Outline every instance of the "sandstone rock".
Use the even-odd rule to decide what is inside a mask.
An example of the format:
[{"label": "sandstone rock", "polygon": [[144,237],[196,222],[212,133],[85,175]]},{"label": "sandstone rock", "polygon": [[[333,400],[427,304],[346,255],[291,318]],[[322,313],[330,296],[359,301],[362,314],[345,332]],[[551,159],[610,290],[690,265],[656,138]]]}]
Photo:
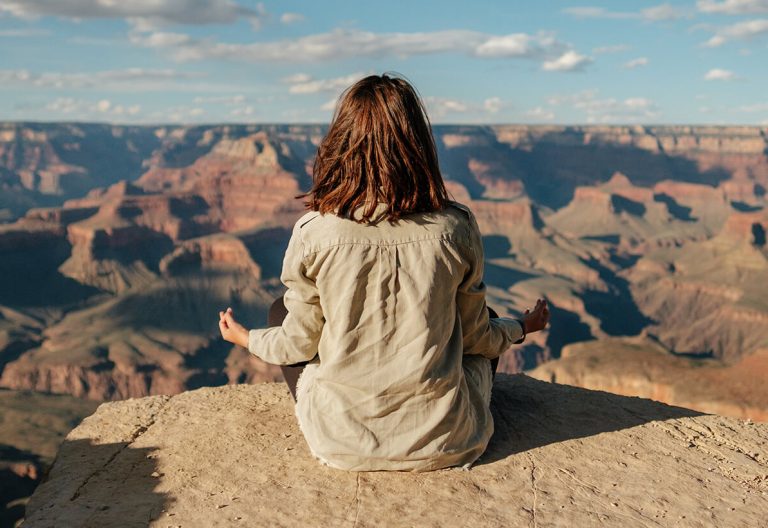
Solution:
[{"label": "sandstone rock", "polygon": [[768,421],[768,396],[764,391],[765,374],[768,370],[768,348],[758,350],[731,364],[713,359],[702,359],[672,354],[655,341],[644,337],[622,338],[610,338],[569,344],[563,348],[560,358],[541,365],[526,373],[538,379],[631,396],[637,396],[695,409],[700,411],[759,421]]},{"label": "sandstone rock", "polygon": [[272,384],[199,389],[172,397],[154,397],[104,404],[66,437],[49,476],[29,500],[24,527],[75,526],[335,526],[346,524],[353,526],[587,526],[594,525],[757,526],[764,520],[768,501],[767,426],[663,405],[655,402],[540,382],[524,376],[498,375],[493,398],[496,432],[487,451],[470,471],[455,468],[426,473],[352,473],[324,467],[311,457],[294,418],[292,401],[285,386]]}]

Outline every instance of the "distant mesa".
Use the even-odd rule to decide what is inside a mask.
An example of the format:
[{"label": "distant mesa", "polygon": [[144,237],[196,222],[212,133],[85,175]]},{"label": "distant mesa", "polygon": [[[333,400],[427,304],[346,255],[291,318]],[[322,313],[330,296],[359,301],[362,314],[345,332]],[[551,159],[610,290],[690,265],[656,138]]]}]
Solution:
[{"label": "distant mesa", "polygon": [[[283,256],[293,223],[305,210],[297,195],[310,187],[312,162],[326,128],[307,125],[113,126],[80,124],[0,123],[0,314],[0,386],[70,394],[100,400],[178,393],[198,386],[280,379],[279,370],[220,340],[215,315],[223,306],[232,306],[250,326],[264,326],[269,303],[284,290],[279,280]],[[472,208],[486,243],[485,277],[489,304],[502,315],[518,316],[544,295],[552,305],[553,325],[502,356],[501,370],[510,372],[534,368],[567,352],[577,342],[643,338],[643,351],[661,347],[665,358],[687,357],[697,365],[721,362],[709,372],[732,372],[768,346],[766,249],[768,168],[765,136],[757,127],[440,125],[433,127],[442,170],[450,196]],[[761,362],[709,386],[714,401],[736,401],[738,383],[750,384],[766,374]],[[648,354],[649,361],[664,364],[661,356]]]}]

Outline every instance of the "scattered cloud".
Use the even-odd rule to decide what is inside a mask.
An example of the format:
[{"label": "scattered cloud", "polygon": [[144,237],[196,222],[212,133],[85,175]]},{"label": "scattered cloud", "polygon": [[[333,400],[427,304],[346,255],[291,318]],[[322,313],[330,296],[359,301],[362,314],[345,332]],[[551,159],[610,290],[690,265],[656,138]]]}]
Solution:
[{"label": "scattered cloud", "polygon": [[768,0],[725,0],[721,1],[711,0],[698,0],[696,5],[699,11],[705,13],[712,13],[734,15],[753,14],[768,13]]},{"label": "scattered cloud", "polygon": [[557,107],[561,106],[582,112],[587,123],[610,123],[615,124],[647,122],[658,118],[661,114],[656,103],[646,97],[631,97],[623,99],[611,98],[600,98],[598,90],[587,90],[574,94],[553,96],[548,99],[549,105]]},{"label": "scattered cloud", "polygon": [[[0,37],[16,38],[39,37],[47,36],[51,34],[49,30],[38,28],[19,28],[15,29],[6,29],[0,30]],[[1,13],[1,6],[0,11]]]},{"label": "scattered cloud", "polygon": [[243,103],[246,99],[245,95],[239,94],[235,95],[211,96],[198,96],[193,99],[194,104],[215,104],[234,105]]},{"label": "scattered cloud", "polygon": [[744,21],[717,29],[714,34],[708,41],[703,44],[707,47],[717,47],[734,40],[748,40],[763,34],[768,34],[768,19],[754,19]]},{"label": "scattered cloud", "polygon": [[39,88],[70,89],[90,88],[104,90],[163,90],[187,83],[191,80],[204,78],[206,74],[199,72],[185,72],[169,69],[156,69],[128,68],[120,70],[107,70],[92,72],[75,72],[71,73],[55,72],[35,73],[24,70],[0,70],[0,85],[7,86],[18,85]]},{"label": "scattered cloud", "polygon": [[291,24],[301,22],[305,20],[305,16],[299,13],[289,12],[281,14],[280,19],[281,23],[286,24]]},{"label": "scattered cloud", "polygon": [[207,114],[206,110],[200,106],[182,105],[167,107],[160,111],[153,112],[146,116],[144,122],[165,123],[185,123],[202,122]]},{"label": "scattered cloud", "polygon": [[528,57],[542,54],[547,50],[554,50],[559,48],[563,45],[556,41],[553,34],[548,32],[541,32],[535,35],[523,33],[518,33],[501,36],[490,36],[474,47],[474,54],[480,57]]},{"label": "scattered cloud", "polygon": [[131,105],[117,104],[107,99],[102,99],[98,101],[91,101],[67,97],[61,97],[53,100],[46,104],[44,108],[46,112],[73,116],[78,119],[85,119],[97,117],[107,117],[111,118],[136,116],[141,112],[141,105]]},{"label": "scattered cloud", "polygon": [[768,112],[768,102],[763,103],[758,103],[749,105],[745,105],[738,107],[738,110],[742,112],[754,113],[757,112]]},{"label": "scattered cloud", "polygon": [[494,114],[499,112],[505,105],[501,98],[497,97],[491,97],[484,100],[483,105],[483,109],[490,114]]},{"label": "scattered cloud", "polygon": [[642,18],[649,21],[655,21],[676,20],[682,18],[686,18],[690,16],[690,14],[667,3],[652,7],[647,8],[642,10],[641,13]]},{"label": "scattered cloud", "polygon": [[0,0],[0,12],[27,19],[43,16],[55,16],[74,20],[91,19],[123,19],[143,27],[149,27],[166,24],[186,24],[190,25],[227,24],[233,23],[242,18],[248,20],[254,27],[259,27],[267,16],[266,11],[261,3],[252,8],[242,6],[230,0],[143,0],[122,2],[113,0],[72,0],[62,1],[40,0]]},{"label": "scattered cloud", "polygon": [[439,53],[456,52],[479,58],[516,58],[546,61],[553,61],[570,51],[573,56],[582,57],[567,44],[558,40],[552,32],[541,32],[534,34],[519,33],[506,35],[494,35],[468,30],[451,30],[428,32],[400,33],[382,33],[340,28],[326,33],[308,35],[292,39],[246,43],[226,43],[207,38],[197,38],[181,33],[133,30],[128,36],[134,45],[155,48],[163,48],[175,61],[189,61],[209,59],[251,62],[307,62],[329,60],[342,60],[348,58],[393,56],[398,58]]},{"label": "scattered cloud", "polygon": [[255,107],[251,105],[244,105],[246,106],[241,106],[234,108],[230,111],[229,115],[235,117],[247,117],[255,115],[257,112]]},{"label": "scattered cloud", "polygon": [[639,67],[645,66],[649,63],[649,59],[645,57],[640,57],[630,60],[623,64],[623,69],[635,69]]},{"label": "scattered cloud", "polygon": [[325,92],[340,92],[365,76],[366,74],[357,72],[349,75],[334,78],[324,79],[314,79],[310,76],[305,74],[295,74],[282,80],[291,86],[289,86],[289,93],[296,94],[311,94]]},{"label": "scattered cloud", "polygon": [[572,50],[568,50],[556,59],[545,61],[542,66],[542,69],[546,71],[580,71],[593,61],[591,58],[580,54]]},{"label": "scattered cloud", "polygon": [[595,54],[600,54],[617,53],[629,50],[630,46],[623,44],[615,45],[596,47],[591,50]]},{"label": "scattered cloud", "polygon": [[562,12],[577,18],[608,18],[617,19],[638,18],[638,14],[633,12],[622,12],[610,11],[602,7],[584,6],[572,7],[563,9]]},{"label": "scattered cloud", "polygon": [[462,101],[455,99],[440,97],[430,96],[423,99],[427,107],[428,115],[439,118],[452,113],[464,113],[470,111],[470,105]]},{"label": "scattered cloud", "polygon": [[321,105],[320,109],[324,111],[331,111],[335,110],[336,105],[338,101],[338,97],[334,97],[323,104]]},{"label": "scattered cloud", "polygon": [[731,71],[723,69],[715,68],[710,70],[704,75],[704,79],[710,81],[730,81],[736,78],[735,74]]},{"label": "scattered cloud", "polygon": [[534,119],[539,120],[546,121],[550,121],[554,119],[555,115],[553,111],[540,106],[538,106],[527,111],[525,115]]},{"label": "scattered cloud", "polygon": [[648,21],[655,21],[674,20],[690,16],[687,12],[668,3],[658,5],[646,8],[639,11],[614,11],[601,7],[590,6],[574,7],[563,9],[563,13],[582,19],[590,18],[613,19],[638,19]]}]

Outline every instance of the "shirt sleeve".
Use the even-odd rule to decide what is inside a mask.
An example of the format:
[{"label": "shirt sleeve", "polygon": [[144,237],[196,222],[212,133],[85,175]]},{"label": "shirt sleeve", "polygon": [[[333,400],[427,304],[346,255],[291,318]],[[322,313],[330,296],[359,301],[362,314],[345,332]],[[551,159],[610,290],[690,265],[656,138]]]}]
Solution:
[{"label": "shirt sleeve", "polygon": [[509,317],[490,318],[486,303],[486,286],[483,279],[484,256],[481,235],[474,216],[469,212],[470,230],[468,254],[469,268],[457,291],[457,304],[462,327],[464,354],[475,354],[484,356],[490,359],[498,357],[523,335],[523,329],[518,321]]},{"label": "shirt sleeve", "polygon": [[248,337],[248,351],[268,363],[280,365],[288,365],[311,360],[316,356],[320,337],[325,321],[320,304],[318,291],[314,280],[307,276],[307,270],[304,263],[303,246],[301,239],[299,222],[294,229],[285,254],[281,276],[281,281],[287,289],[284,295],[284,304],[288,312],[281,326],[250,330]]}]

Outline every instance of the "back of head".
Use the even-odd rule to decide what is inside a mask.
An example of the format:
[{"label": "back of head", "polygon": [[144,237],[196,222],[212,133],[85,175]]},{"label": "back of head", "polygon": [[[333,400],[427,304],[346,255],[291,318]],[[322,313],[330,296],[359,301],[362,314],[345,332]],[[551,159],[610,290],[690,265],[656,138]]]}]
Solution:
[{"label": "back of head", "polygon": [[328,132],[319,147],[313,170],[313,186],[308,194],[307,207],[323,213],[334,213],[350,219],[355,208],[365,206],[360,222],[370,221],[378,202],[387,203],[386,219],[395,220],[406,214],[439,210],[447,204],[448,196],[439,169],[436,150],[430,124],[425,109],[414,88],[403,78],[385,74],[368,76],[345,90],[338,103]]}]

